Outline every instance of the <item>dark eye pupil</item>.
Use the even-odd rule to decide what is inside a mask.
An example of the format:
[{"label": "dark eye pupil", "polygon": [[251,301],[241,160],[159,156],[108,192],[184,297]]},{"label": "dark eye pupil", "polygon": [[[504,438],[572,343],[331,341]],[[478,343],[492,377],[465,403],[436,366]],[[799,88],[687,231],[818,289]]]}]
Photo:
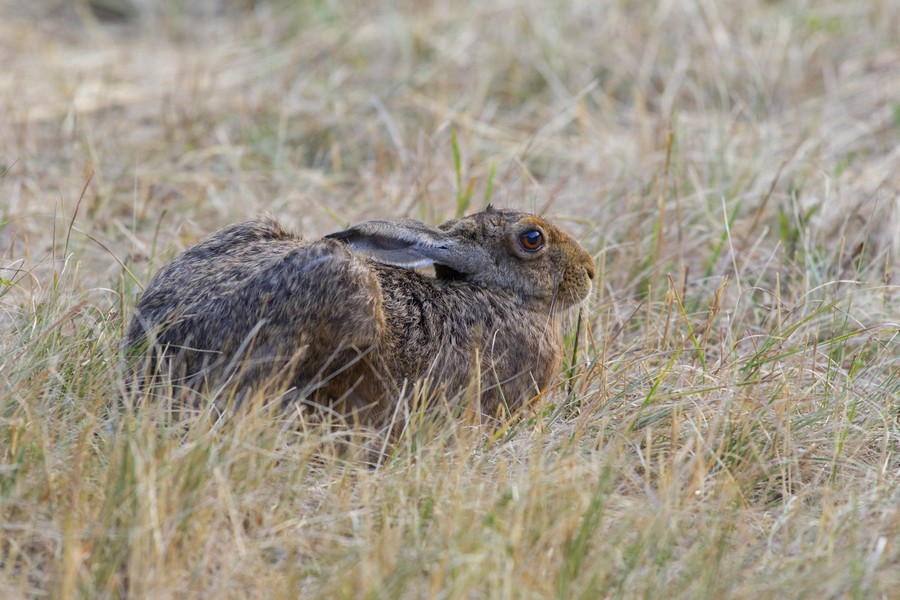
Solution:
[{"label": "dark eye pupil", "polygon": [[529,230],[520,235],[520,240],[523,247],[528,250],[538,250],[543,244],[543,234],[537,230]]}]

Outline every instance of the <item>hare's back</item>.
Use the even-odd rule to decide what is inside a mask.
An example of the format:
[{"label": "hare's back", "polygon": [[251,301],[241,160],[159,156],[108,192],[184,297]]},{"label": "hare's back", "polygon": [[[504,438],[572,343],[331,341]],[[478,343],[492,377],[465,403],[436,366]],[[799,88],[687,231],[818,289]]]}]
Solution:
[{"label": "hare's back", "polygon": [[149,285],[137,306],[128,334],[129,342],[135,343],[152,331],[158,343],[180,345],[187,344],[200,351],[228,352],[244,345],[250,335],[264,343],[254,345],[261,352],[286,353],[301,340],[349,337],[356,343],[364,343],[377,335],[380,306],[372,297],[377,290],[375,278],[361,262],[337,242],[326,240],[310,243],[287,232],[273,221],[265,220],[239,224],[224,229],[189,249],[162,270]]},{"label": "hare's back", "polygon": [[137,307],[141,314],[152,321],[154,313],[175,311],[191,312],[209,302],[226,298],[262,274],[270,271],[286,255],[293,251],[300,251],[309,245],[301,239],[287,233],[276,224],[265,221],[253,221],[227,227],[188,249],[156,274],[146,289]]}]

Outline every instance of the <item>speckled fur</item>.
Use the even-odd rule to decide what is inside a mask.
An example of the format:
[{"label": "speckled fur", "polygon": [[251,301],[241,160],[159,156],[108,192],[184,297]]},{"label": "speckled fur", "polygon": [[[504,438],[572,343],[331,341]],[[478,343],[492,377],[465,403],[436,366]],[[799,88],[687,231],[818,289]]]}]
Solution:
[{"label": "speckled fur", "polygon": [[[163,371],[187,388],[216,390],[220,396],[260,391],[329,406],[342,413],[375,423],[390,413],[404,383],[427,377],[433,388],[452,396],[467,388],[480,372],[480,410],[492,416],[502,403],[512,410],[546,389],[560,365],[560,341],[555,315],[587,298],[593,276],[593,260],[570,235],[537,216],[490,208],[484,212],[448,222],[435,229],[410,221],[374,221],[313,242],[302,241],[269,217],[227,227],[186,251],[157,274],[142,296],[125,338],[133,374],[141,384]],[[447,256],[435,264],[436,277],[377,261],[359,240],[419,237],[418,227],[428,239],[419,244],[427,254],[433,247]],[[536,257],[515,246],[518,232],[536,225],[545,235],[546,245]]]}]

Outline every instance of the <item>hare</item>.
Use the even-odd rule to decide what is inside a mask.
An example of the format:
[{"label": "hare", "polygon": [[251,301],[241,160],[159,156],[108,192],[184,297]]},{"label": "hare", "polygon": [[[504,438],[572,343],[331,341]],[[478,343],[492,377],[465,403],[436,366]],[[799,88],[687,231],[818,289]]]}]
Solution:
[{"label": "hare", "polygon": [[[433,227],[408,219],[365,222],[310,243],[287,231],[270,216],[226,227],[184,252],[154,277],[138,303],[125,338],[134,373],[140,383],[166,372],[177,386],[215,392],[218,397],[245,398],[248,393],[276,393],[372,423],[387,417],[395,407],[405,387],[421,379],[450,398],[474,384],[475,409],[487,416],[514,409],[546,390],[560,365],[561,351],[556,315],[583,302],[590,293],[594,270],[593,258],[565,231],[539,216],[490,207],[483,211]],[[412,269],[433,264],[434,277]]]}]

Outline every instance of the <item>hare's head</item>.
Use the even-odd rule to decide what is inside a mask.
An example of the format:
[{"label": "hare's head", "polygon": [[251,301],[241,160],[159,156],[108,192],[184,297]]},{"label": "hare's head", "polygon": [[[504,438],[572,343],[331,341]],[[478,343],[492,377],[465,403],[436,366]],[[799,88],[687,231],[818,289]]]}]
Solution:
[{"label": "hare's head", "polygon": [[486,211],[446,222],[435,228],[414,220],[370,221],[325,237],[342,240],[355,250],[369,255],[379,262],[405,267],[434,265],[437,278],[462,280],[486,288],[506,291],[531,308],[542,310],[563,310],[581,302],[589,295],[594,274],[593,259],[574,238],[557,226],[538,216],[511,210],[496,209],[489,206]]}]

